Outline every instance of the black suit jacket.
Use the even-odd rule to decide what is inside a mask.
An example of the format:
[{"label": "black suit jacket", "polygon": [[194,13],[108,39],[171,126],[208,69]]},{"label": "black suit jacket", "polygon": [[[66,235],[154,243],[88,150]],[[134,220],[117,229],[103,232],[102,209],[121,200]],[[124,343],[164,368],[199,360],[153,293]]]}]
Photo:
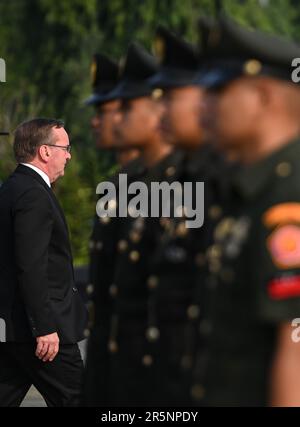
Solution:
[{"label": "black suit jacket", "polygon": [[82,339],[86,320],[86,310],[74,283],[73,264],[66,220],[53,191],[35,171],[20,164],[15,171],[0,188],[0,317],[6,321],[6,341],[27,342],[36,337],[57,332],[61,343],[75,343]]}]

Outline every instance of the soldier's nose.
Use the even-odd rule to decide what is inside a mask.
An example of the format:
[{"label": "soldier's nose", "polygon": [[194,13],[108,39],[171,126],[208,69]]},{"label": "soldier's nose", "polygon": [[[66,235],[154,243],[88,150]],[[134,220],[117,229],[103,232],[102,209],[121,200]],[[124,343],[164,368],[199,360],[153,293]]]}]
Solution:
[{"label": "soldier's nose", "polygon": [[120,123],[122,119],[122,113],[118,111],[114,114],[113,119],[115,123]]}]

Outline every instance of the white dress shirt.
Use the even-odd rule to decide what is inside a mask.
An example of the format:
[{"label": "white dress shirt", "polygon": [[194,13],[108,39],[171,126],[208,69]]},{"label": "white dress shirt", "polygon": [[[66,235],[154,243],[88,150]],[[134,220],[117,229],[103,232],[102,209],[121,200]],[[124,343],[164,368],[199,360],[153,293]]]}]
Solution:
[{"label": "white dress shirt", "polygon": [[30,168],[40,175],[49,187],[51,188],[51,185],[50,180],[47,174],[42,171],[42,170],[35,166],[31,164],[25,163],[20,163],[23,165]]}]

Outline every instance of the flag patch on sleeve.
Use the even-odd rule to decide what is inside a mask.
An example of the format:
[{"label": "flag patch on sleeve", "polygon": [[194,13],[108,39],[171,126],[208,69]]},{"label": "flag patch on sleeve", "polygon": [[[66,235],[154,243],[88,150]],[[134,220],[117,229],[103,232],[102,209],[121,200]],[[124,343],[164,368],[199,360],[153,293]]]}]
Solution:
[{"label": "flag patch on sleeve", "polygon": [[270,298],[276,300],[280,300],[295,297],[300,297],[300,275],[294,275],[296,276],[291,276],[272,279],[268,284],[267,291],[268,289],[268,294]]},{"label": "flag patch on sleeve", "polygon": [[300,226],[289,224],[291,225],[286,225],[276,228],[267,239],[267,246],[274,264],[281,269],[287,269],[291,268],[300,267]]},{"label": "flag patch on sleeve", "polygon": [[270,207],[264,214],[262,219],[265,226],[270,227],[274,227],[280,225],[295,223],[300,223],[300,203],[291,202],[287,203],[283,203]]}]

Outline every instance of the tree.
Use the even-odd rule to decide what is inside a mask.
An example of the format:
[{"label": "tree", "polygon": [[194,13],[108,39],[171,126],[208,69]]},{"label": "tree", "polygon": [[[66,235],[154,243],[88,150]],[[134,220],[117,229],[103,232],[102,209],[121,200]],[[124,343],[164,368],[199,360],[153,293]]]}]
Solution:
[{"label": "tree", "polygon": [[[89,127],[89,123],[92,110],[84,106],[83,101],[90,93],[90,65],[92,54],[99,51],[106,53],[118,59],[125,54],[128,43],[133,39],[139,41],[151,50],[155,28],[162,23],[194,43],[198,41],[196,26],[199,15],[215,15],[217,1],[205,0],[63,0],[56,2],[51,0],[12,0],[0,3],[0,57],[6,59],[7,69],[7,83],[0,83],[0,127],[13,131],[17,124],[28,118],[39,116],[62,118],[70,135],[74,153],[72,161],[67,169],[65,178],[59,181],[56,187],[56,191],[66,211],[70,227],[76,263],[86,262],[90,222],[95,210],[95,190],[98,182],[105,177],[113,165],[111,157],[104,153],[95,150],[92,136]],[[299,38],[300,11],[296,0],[227,0],[219,2],[227,13],[243,24],[271,32],[282,34],[295,39]],[[12,134],[9,138],[0,136],[0,180],[5,179],[15,166],[12,153]]]}]

